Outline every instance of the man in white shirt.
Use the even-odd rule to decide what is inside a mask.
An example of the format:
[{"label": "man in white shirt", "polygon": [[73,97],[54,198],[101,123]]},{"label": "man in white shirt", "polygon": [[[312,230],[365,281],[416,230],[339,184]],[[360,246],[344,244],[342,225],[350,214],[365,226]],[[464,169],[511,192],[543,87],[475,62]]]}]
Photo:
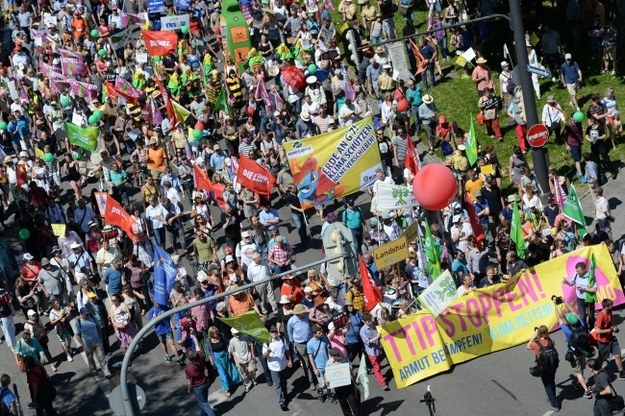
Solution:
[{"label": "man in white shirt", "polygon": [[290,352],[286,343],[275,326],[271,326],[269,330],[273,340],[268,344],[264,344],[262,351],[263,355],[266,359],[268,368],[270,370],[277,401],[283,411],[288,411],[287,402],[287,368],[292,368],[292,361]]},{"label": "man in white shirt", "polygon": [[[268,315],[267,308],[268,302],[273,311],[277,312],[278,309],[271,281],[267,280],[267,282],[254,287],[259,298],[260,307],[261,311],[264,315]],[[252,256],[253,262],[249,264],[247,271],[248,280],[253,283],[268,279],[271,274],[267,265],[262,259],[260,253],[256,253]]]},{"label": "man in white shirt", "polygon": [[249,231],[243,231],[241,234],[242,240],[237,245],[235,251],[235,256],[242,267],[243,271],[247,271],[248,266],[253,262],[253,256],[256,252],[257,247],[255,243],[252,239]]},{"label": "man in white shirt", "polygon": [[564,113],[559,104],[555,101],[555,97],[551,95],[547,97],[547,102],[544,106],[542,111],[542,115],[541,119],[543,124],[548,128],[550,136],[555,131],[555,136],[556,142],[560,142],[561,125],[561,121],[564,121]]},{"label": "man in white shirt", "polygon": [[166,236],[164,224],[166,223],[167,211],[158,201],[158,199],[155,195],[150,198],[150,203],[145,212],[145,216],[149,221],[151,233],[153,234],[157,244],[164,248],[165,248]]},{"label": "man in white shirt", "polygon": [[377,195],[378,190],[377,188],[378,184],[385,184],[394,185],[395,183],[392,177],[386,175],[382,169],[378,168],[377,170],[376,168],[376,180],[373,185],[370,189],[369,191],[370,195],[374,196]]},{"label": "man in white shirt", "polygon": [[464,222],[462,216],[455,214],[452,220],[454,225],[451,228],[450,233],[457,250],[465,252],[468,246],[469,237],[473,235],[473,231],[469,222]]},{"label": "man in white shirt", "polygon": [[593,202],[595,206],[595,218],[600,229],[604,231],[608,234],[609,238],[612,239],[611,221],[613,220],[609,206],[609,202],[605,196],[603,196],[603,191],[602,187],[598,186],[594,190],[595,197]]},{"label": "man in white shirt", "polygon": [[359,106],[350,99],[346,99],[344,104],[339,111],[338,117],[340,126],[342,127],[346,125],[350,125],[350,124],[359,120],[361,118],[357,114],[361,112]]}]

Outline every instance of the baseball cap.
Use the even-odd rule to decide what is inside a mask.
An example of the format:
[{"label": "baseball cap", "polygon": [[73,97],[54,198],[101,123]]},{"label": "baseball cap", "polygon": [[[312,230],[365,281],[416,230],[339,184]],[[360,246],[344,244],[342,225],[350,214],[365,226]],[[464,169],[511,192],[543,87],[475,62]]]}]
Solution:
[{"label": "baseball cap", "polygon": [[570,60],[572,59],[572,55],[570,53],[566,53],[565,56],[565,60]]},{"label": "baseball cap", "polygon": [[36,315],[36,312],[34,310],[30,309],[27,312],[27,316],[31,316]]},{"label": "baseball cap", "polygon": [[575,326],[579,324],[579,318],[574,313],[570,312],[565,315],[565,319],[569,325]]},{"label": "baseball cap", "polygon": [[81,315],[82,314],[85,315],[89,315],[90,313],[88,308],[83,306],[84,307],[81,307],[79,311]]},{"label": "baseball cap", "polygon": [[233,336],[234,335],[241,333],[235,328],[231,328],[231,332]]},{"label": "baseball cap", "polygon": [[273,325],[269,328],[269,332],[278,332],[277,329],[278,328],[274,325]]}]

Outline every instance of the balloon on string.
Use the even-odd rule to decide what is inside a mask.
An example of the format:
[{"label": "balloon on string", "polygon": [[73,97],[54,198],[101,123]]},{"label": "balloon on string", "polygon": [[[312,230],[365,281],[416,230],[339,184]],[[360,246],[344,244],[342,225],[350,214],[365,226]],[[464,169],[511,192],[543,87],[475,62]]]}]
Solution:
[{"label": "balloon on string", "polygon": [[180,29],[182,33],[182,34],[187,35],[189,32],[189,27],[185,25],[180,28]]},{"label": "balloon on string", "polygon": [[5,130],[7,127],[7,123],[2,121],[1,123],[0,121],[0,130]]},{"label": "balloon on string", "polygon": [[198,129],[194,129],[192,133],[193,137],[193,138],[198,139],[202,138],[203,132],[203,131]]},{"label": "balloon on string", "polygon": [[254,115],[254,111],[255,111],[253,107],[249,106],[248,106],[246,110],[246,114],[251,117]]},{"label": "balloon on string", "polygon": [[98,123],[99,123],[99,121],[95,114],[93,114],[89,116],[88,121],[90,125],[94,125]]},{"label": "balloon on string", "polygon": [[21,229],[20,229],[18,234],[21,240],[27,240],[30,236],[30,232],[28,229],[24,228],[23,228]]},{"label": "balloon on string", "polygon": [[415,198],[420,205],[426,209],[434,211],[443,209],[452,202],[457,191],[457,184],[456,179],[452,171],[445,165],[438,163],[431,163],[421,168],[415,176],[413,183],[413,190]]},{"label": "balloon on string", "polygon": [[330,77],[330,75],[329,71],[324,70],[320,69],[317,69],[316,73],[315,71],[315,76],[317,77],[317,81],[319,82],[323,82],[324,81]]},{"label": "balloon on string", "polygon": [[71,100],[67,97],[63,97],[61,100],[61,103],[62,107],[67,107],[71,104]]},{"label": "balloon on string", "polygon": [[99,49],[98,51],[98,55],[101,57],[103,57],[107,55],[107,53],[105,49]]},{"label": "balloon on string", "polygon": [[48,152],[46,153],[45,153],[43,158],[44,162],[48,163],[52,163],[54,160],[54,155],[52,153]]},{"label": "balloon on string", "polygon": [[95,110],[93,113],[93,114],[97,119],[99,122],[102,119],[103,115],[102,111],[98,110]]},{"label": "balloon on string", "polygon": [[404,97],[397,102],[397,111],[400,112],[406,112],[408,109],[408,102]]},{"label": "balloon on string", "polygon": [[583,122],[585,118],[584,113],[580,111],[576,111],[573,115],[573,119],[574,121],[579,123]]},{"label": "balloon on string", "polygon": [[200,122],[199,122],[195,124],[194,129],[197,130],[203,131],[204,129],[204,125]]},{"label": "balloon on string", "polygon": [[93,38],[97,38],[99,37],[99,33],[97,29],[93,29],[90,33]]},{"label": "balloon on string", "polygon": [[310,64],[308,67],[308,71],[309,75],[313,75],[315,74],[317,70],[317,66],[314,64]]}]

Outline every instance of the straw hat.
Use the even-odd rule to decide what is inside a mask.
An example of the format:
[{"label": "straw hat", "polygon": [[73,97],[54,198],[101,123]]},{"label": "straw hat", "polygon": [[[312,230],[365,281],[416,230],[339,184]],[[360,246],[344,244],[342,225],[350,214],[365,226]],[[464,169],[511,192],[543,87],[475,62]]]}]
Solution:
[{"label": "straw hat", "polygon": [[302,304],[298,304],[294,306],[293,312],[294,314],[309,313],[310,311]]},{"label": "straw hat", "polygon": [[278,66],[274,65],[273,65],[268,69],[268,73],[269,75],[274,77],[278,75],[280,71],[280,69]]},{"label": "straw hat", "polygon": [[476,61],[477,64],[483,64],[487,63],[487,60],[485,58],[481,57],[479,57]]}]

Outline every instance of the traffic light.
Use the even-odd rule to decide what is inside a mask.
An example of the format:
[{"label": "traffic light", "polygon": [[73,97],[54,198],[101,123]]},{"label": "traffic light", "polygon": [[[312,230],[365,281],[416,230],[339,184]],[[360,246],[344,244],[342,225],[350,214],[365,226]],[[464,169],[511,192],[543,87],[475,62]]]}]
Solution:
[{"label": "traffic light", "polygon": [[362,58],[362,52],[359,48],[362,46],[362,42],[360,34],[356,28],[351,27],[342,32],[342,36],[341,34],[345,53],[345,57],[350,64],[358,68],[361,62]]},{"label": "traffic light", "polygon": [[326,258],[331,258],[342,254],[344,257],[326,262],[327,279],[333,286],[337,286],[347,278],[354,276],[357,272],[357,257],[351,230],[342,223],[336,222],[329,225],[324,231],[322,237]]}]

